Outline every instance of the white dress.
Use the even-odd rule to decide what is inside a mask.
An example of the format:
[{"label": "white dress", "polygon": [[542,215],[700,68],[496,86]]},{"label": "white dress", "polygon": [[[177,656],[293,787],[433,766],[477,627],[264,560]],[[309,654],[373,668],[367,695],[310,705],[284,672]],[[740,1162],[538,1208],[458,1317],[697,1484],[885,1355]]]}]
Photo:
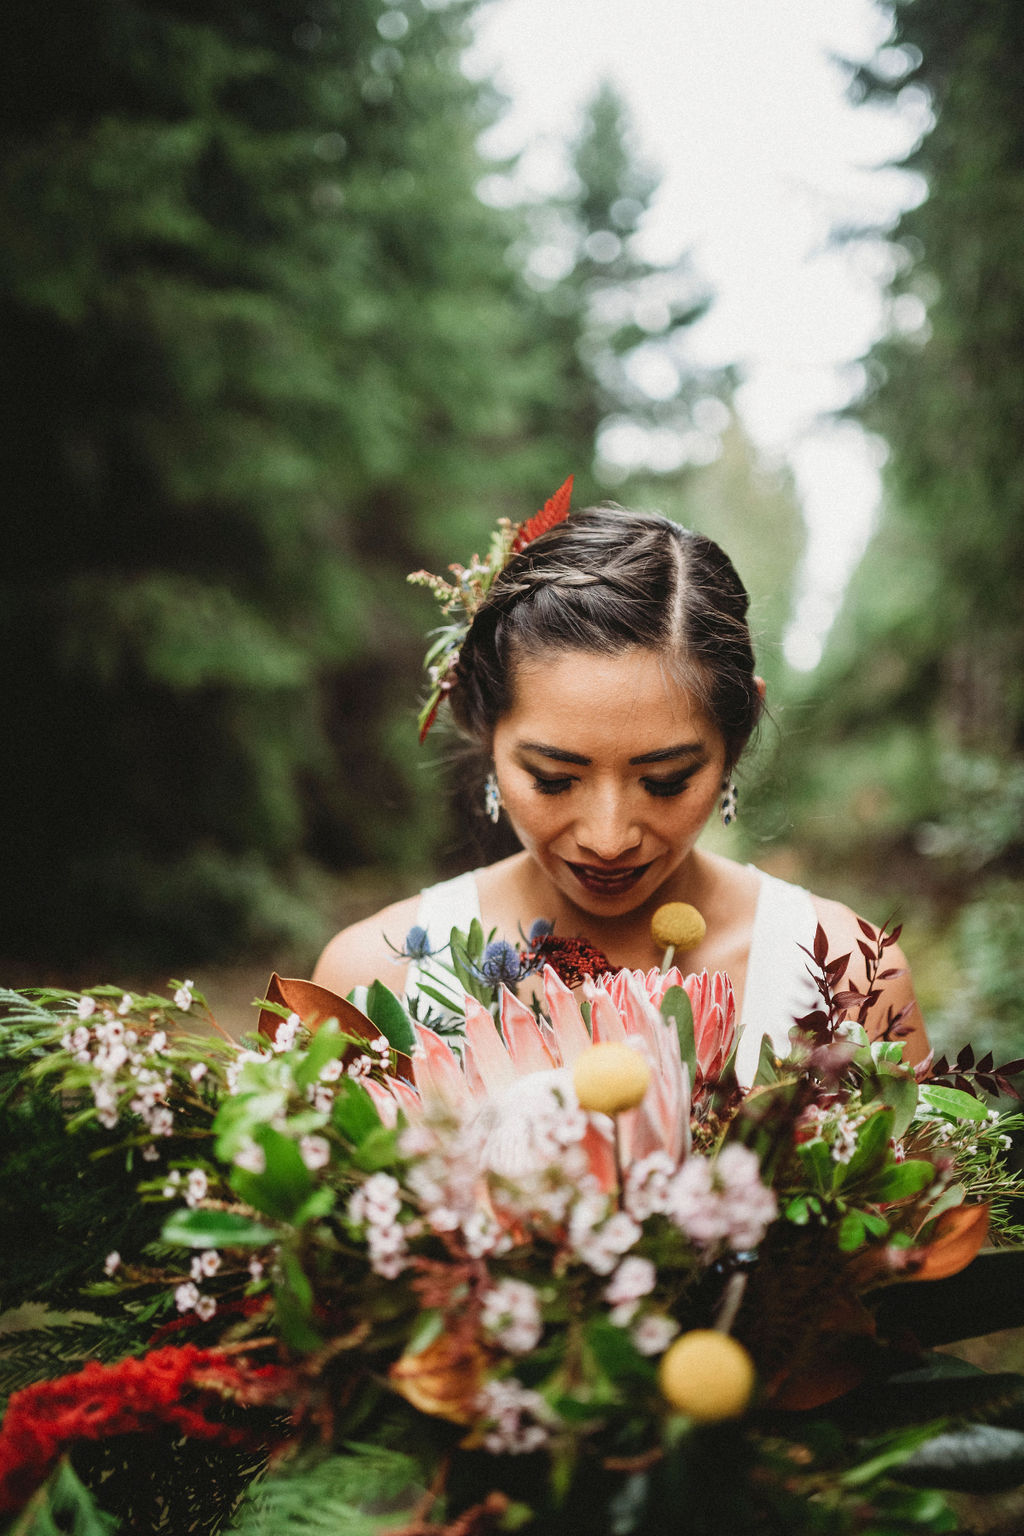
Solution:
[{"label": "white dress", "polygon": [[[759,871],[760,884],[752,932],[740,1025],[743,1031],[735,1065],[740,1083],[749,1085],[756,1071],[762,1035],[768,1035],[776,1052],[786,1054],[789,1042],[789,1031],[795,1019],[811,1011],[818,997],[808,970],[808,957],[799,946],[812,948],[817,919],[812,897],[806,890]],[[447,944],[453,926],[467,932],[473,920],[482,918],[475,872],[471,871],[425,889],[421,894],[416,923],[428,933],[431,948],[440,948]],[[420,993],[424,983],[451,997],[456,1008],[462,999],[453,993],[451,974],[427,960],[409,965],[405,995],[410,1001]]]}]

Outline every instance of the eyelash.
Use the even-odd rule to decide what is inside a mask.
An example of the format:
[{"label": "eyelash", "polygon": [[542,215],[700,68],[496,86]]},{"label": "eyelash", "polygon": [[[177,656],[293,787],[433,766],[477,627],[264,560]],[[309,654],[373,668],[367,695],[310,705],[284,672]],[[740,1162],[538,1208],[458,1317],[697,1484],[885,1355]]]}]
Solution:
[{"label": "eyelash", "polygon": [[[683,792],[696,769],[688,769],[683,773],[668,779],[658,779],[645,778],[640,781],[647,792],[654,798],[669,798],[677,796]],[[535,789],[543,795],[556,795],[564,793],[572,787],[573,779],[568,777],[556,778],[544,778],[534,773]]]}]

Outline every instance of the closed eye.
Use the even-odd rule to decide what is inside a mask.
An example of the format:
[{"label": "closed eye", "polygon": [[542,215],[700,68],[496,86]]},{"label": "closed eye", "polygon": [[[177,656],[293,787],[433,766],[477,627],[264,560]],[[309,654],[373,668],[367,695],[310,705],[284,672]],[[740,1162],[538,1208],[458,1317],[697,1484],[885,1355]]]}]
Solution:
[{"label": "closed eye", "polygon": [[641,781],[645,790],[652,796],[668,798],[678,795],[684,791],[688,783],[701,765],[695,765],[667,778],[656,778],[646,777]]},{"label": "closed eye", "polygon": [[563,793],[569,789],[573,782],[572,777],[545,777],[534,772],[533,776],[536,790],[541,794],[554,795]]}]

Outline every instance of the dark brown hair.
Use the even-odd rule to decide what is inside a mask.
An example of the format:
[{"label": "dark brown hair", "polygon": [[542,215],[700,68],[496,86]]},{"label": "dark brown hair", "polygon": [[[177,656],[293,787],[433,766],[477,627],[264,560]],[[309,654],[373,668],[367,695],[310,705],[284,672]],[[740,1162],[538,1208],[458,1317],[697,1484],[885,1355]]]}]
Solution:
[{"label": "dark brown hair", "polygon": [[593,508],[574,513],[510,560],[475,617],[461,651],[451,703],[457,725],[480,745],[488,746],[496,724],[513,705],[517,664],[524,658],[566,649],[614,655],[636,645],[663,653],[684,685],[693,689],[725,739],[729,769],[736,762],[760,717],[761,705],[747,620],[748,596],[730,560],[715,542],[657,515],[612,508]]}]

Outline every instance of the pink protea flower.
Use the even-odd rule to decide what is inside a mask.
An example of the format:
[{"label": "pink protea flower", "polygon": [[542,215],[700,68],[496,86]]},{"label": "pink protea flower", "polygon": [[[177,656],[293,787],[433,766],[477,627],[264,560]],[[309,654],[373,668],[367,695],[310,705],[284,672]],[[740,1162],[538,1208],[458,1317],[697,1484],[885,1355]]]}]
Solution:
[{"label": "pink protea flower", "polygon": [[735,998],[730,980],[724,972],[693,974],[684,977],[676,966],[664,973],[652,968],[646,973],[639,971],[621,971],[614,975],[604,975],[599,979],[617,1005],[621,1005],[627,977],[640,987],[652,1005],[659,1009],[668,989],[679,986],[687,993],[693,1013],[697,1063],[697,1083],[718,1078],[733,1048],[737,1026]]},{"label": "pink protea flower", "polygon": [[[663,1019],[641,983],[629,975],[617,982],[614,997],[608,986],[587,981],[584,986],[591,1026],[589,1031],[574,993],[546,966],[543,979],[545,1005],[551,1024],[538,1023],[532,1012],[507,989],[502,990],[500,1035],[488,1010],[467,996],[463,1065],[445,1039],[417,1024],[418,1051],[412,1064],[416,1091],[424,1104],[437,1103],[460,1115],[487,1105],[488,1140],[483,1153],[485,1163],[496,1158],[495,1171],[522,1172],[531,1160],[530,1138],[547,1146],[551,1118],[579,1112],[569,1070],[581,1052],[593,1042],[620,1041],[644,1052],[653,1068],[651,1085],[642,1104],[618,1117],[622,1157],[627,1163],[661,1150],[677,1163],[689,1149],[689,1084],[673,1028]],[[592,1116],[583,1142],[593,1173],[605,1189],[615,1182],[609,1123],[604,1127]],[[410,1089],[405,1085],[398,1089],[408,1113]]]}]

